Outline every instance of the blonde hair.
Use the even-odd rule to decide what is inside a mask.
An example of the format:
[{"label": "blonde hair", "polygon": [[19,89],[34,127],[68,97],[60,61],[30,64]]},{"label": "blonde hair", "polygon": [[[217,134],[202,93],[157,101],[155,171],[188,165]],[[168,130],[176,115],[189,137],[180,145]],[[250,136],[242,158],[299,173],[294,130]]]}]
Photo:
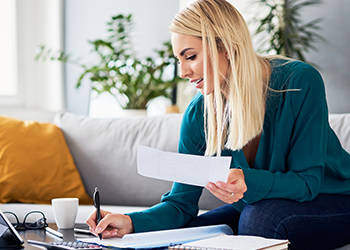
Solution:
[{"label": "blonde hair", "polygon": [[[270,70],[268,60],[257,55],[253,48],[250,35],[245,21],[241,15],[231,4],[224,0],[197,0],[175,16],[169,28],[171,32],[202,38],[204,59],[204,79],[207,79],[209,61],[213,68],[214,82],[214,91],[207,96],[207,82],[204,80],[204,102],[205,110],[204,114],[206,142],[206,150],[205,155],[209,156],[214,155],[220,156],[222,151],[225,147],[232,150],[239,150],[262,132],[265,112],[265,105],[267,86],[269,75],[264,78],[262,70]],[[220,83],[219,58],[219,52],[221,48],[225,50],[230,61],[228,72],[223,83]]]}]

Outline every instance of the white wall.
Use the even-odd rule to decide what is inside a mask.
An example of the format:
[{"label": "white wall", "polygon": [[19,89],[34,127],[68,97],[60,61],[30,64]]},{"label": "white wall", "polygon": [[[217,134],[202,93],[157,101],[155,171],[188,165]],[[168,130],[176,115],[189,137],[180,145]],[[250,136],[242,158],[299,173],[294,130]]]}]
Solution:
[{"label": "white wall", "polygon": [[325,83],[329,109],[330,113],[346,113],[350,112],[350,73],[349,69],[350,61],[350,52],[349,48],[350,38],[350,1],[346,0],[323,0],[320,6],[309,8],[309,11],[303,12],[303,19],[308,20],[312,20],[316,18],[322,17],[324,21],[320,24],[322,28],[319,33],[326,38],[327,42],[317,44],[318,51],[308,53],[308,60],[318,65],[318,68],[322,75]]},{"label": "white wall", "polygon": [[[83,58],[90,58],[89,53],[92,48],[87,40],[102,39],[106,37],[106,22],[110,20],[112,16],[120,14],[128,14],[132,13],[135,26],[133,37],[137,54],[141,57],[152,55],[154,50],[161,47],[162,43],[170,39],[170,34],[167,28],[172,19],[179,9],[179,0],[116,0],[65,0],[65,47],[66,51]],[[69,111],[81,114],[88,114],[88,104],[90,97],[90,86],[87,78],[83,87],[76,90],[75,87],[78,77],[82,72],[80,68],[70,65],[66,65],[66,86],[67,106]]]},{"label": "white wall", "polygon": [[51,121],[54,114],[64,109],[63,85],[63,68],[60,63],[40,62],[35,62],[35,48],[41,44],[49,44],[55,47],[62,47],[62,0],[33,0],[29,1],[25,0],[16,0],[16,9],[17,15],[16,19],[17,25],[17,57],[19,96],[20,100],[12,104],[2,105],[0,108],[0,115],[12,116],[21,119],[30,119],[42,121]]},{"label": "white wall", "polygon": [[[328,104],[330,113],[346,113],[350,112],[350,103],[349,99],[350,93],[350,73],[348,66],[350,63],[350,52],[349,48],[350,36],[350,14],[350,1],[346,0],[322,0],[321,4],[310,7],[305,7],[301,13],[301,17],[304,23],[319,18],[324,18],[320,25],[321,29],[318,33],[326,39],[327,43],[320,42],[316,44],[318,51],[311,51],[306,54],[307,60],[317,65],[324,79]],[[255,10],[249,6],[250,1],[230,0],[231,3],[238,8],[247,21],[253,16]]]},{"label": "white wall", "polygon": [[[57,62],[34,62],[34,48],[40,44],[45,44],[53,48],[63,48],[60,23],[56,20],[62,19],[60,9],[65,10],[65,43],[67,51],[83,57],[88,54],[91,48],[86,40],[103,37],[105,33],[105,23],[113,15],[121,13],[134,13],[136,48],[141,55],[148,55],[164,41],[170,38],[167,27],[178,10],[181,1],[187,4],[190,0],[98,0],[29,0],[17,0],[18,21],[18,46],[19,78],[20,90],[23,98],[18,108],[0,107],[0,115],[8,115],[26,119],[33,119],[49,121],[54,113],[61,111],[65,108],[62,80],[62,65]],[[349,73],[348,66],[350,62],[350,51],[348,47],[350,32],[350,0],[324,0],[320,6],[307,8],[303,14],[305,21],[320,17],[324,18],[321,33],[329,42],[325,44],[321,43],[317,45],[320,50],[308,53],[308,59],[321,67],[319,69],[324,78],[330,112],[335,113],[350,112],[348,97],[350,93]],[[68,65],[66,77],[66,102],[72,112],[87,114],[90,88],[87,84],[77,91],[74,86],[81,69]],[[247,20],[254,14],[248,6],[249,1],[229,0],[232,4],[236,6]],[[66,4],[63,9],[62,2]]]},{"label": "white wall", "polygon": [[[301,13],[301,17],[304,23],[319,18],[323,18],[321,25],[321,29],[318,33],[326,39],[327,43],[320,42],[316,44],[317,51],[311,51],[306,54],[307,60],[317,65],[324,79],[329,109],[329,113],[346,113],[350,112],[350,73],[349,69],[350,61],[350,51],[349,47],[350,37],[350,0],[322,0],[321,4],[310,7],[305,7]],[[249,21],[255,14],[259,10],[252,6],[251,1],[231,0],[227,0],[232,4],[241,12],[246,21]],[[187,4],[194,0],[181,0]],[[251,33],[253,30],[251,26]],[[297,2],[303,2],[301,0]]]},{"label": "white wall", "polygon": [[35,62],[35,48],[41,44],[49,44],[54,47],[58,47],[62,46],[62,39],[60,33],[62,28],[60,12],[56,10],[61,9],[61,1],[31,0],[33,1],[20,0],[17,5],[18,15],[18,44],[19,48],[18,53],[19,81],[25,89],[25,106],[29,108],[41,108],[50,111],[58,111],[63,107],[62,90],[62,72],[60,63]]}]

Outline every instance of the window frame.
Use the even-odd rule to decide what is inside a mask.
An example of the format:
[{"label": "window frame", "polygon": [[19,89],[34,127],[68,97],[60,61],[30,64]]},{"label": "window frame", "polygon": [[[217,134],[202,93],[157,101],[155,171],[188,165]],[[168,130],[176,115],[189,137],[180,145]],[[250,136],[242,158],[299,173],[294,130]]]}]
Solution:
[{"label": "window frame", "polygon": [[7,39],[11,39],[10,43],[12,47],[8,49],[12,51],[10,56],[14,58],[8,59],[6,57],[5,61],[12,61],[13,68],[12,71],[12,80],[15,85],[16,91],[13,95],[4,95],[0,94],[0,106],[19,106],[23,105],[23,99],[24,101],[23,92],[23,86],[20,86],[18,79],[18,60],[17,51],[18,47],[17,38],[17,1],[8,0],[0,1],[1,8],[6,8],[6,12],[13,16],[7,19],[8,22],[10,20],[9,24],[12,31],[5,34]]},{"label": "window frame", "polygon": [[17,79],[18,92],[16,96],[0,96],[0,115],[10,116],[21,119],[27,119],[45,121],[50,121],[54,114],[65,111],[65,105],[64,68],[62,63],[48,60],[44,61],[35,61],[35,49],[41,45],[46,45],[54,50],[58,50],[63,48],[63,43],[64,15],[63,11],[64,7],[64,0],[37,0],[33,1],[21,0],[10,0],[15,2],[16,37]]}]

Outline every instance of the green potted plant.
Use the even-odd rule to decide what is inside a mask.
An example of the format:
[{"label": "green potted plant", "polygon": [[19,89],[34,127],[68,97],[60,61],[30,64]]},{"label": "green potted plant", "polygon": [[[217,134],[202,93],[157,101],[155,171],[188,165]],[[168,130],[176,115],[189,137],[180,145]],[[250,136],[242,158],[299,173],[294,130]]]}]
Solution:
[{"label": "green potted plant", "polygon": [[268,54],[275,54],[290,57],[302,61],[306,61],[304,53],[310,50],[317,50],[314,44],[318,41],[326,41],[323,37],[319,35],[316,31],[320,29],[319,24],[323,19],[319,18],[303,24],[300,11],[305,7],[320,4],[321,0],[310,0],[306,1],[290,0],[256,0],[251,3],[259,8],[259,14],[249,23],[257,26],[255,33],[255,39],[258,43],[258,52]]},{"label": "green potted plant", "polygon": [[107,24],[109,37],[104,40],[100,39],[88,42],[93,45],[93,52],[98,55],[99,61],[93,65],[88,65],[81,63],[70,55],[65,53],[65,51],[53,52],[43,46],[38,47],[37,51],[36,60],[43,59],[57,60],[66,63],[72,63],[81,67],[83,71],[76,83],[77,88],[82,85],[82,80],[87,76],[91,81],[93,90],[99,93],[107,92],[114,96],[122,108],[127,109],[146,109],[148,102],[157,97],[162,96],[170,98],[172,90],[180,80],[181,78],[171,71],[175,66],[176,61],[172,51],[172,47],[170,42],[165,42],[162,49],[156,50],[157,56],[153,58],[149,57],[142,59],[137,58],[133,49],[130,35],[133,26],[132,15],[115,15]]}]

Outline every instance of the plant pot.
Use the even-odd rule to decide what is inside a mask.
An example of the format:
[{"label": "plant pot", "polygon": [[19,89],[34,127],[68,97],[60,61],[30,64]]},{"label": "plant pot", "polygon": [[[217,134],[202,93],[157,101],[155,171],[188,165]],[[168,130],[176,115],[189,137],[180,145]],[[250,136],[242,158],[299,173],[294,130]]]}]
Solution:
[{"label": "plant pot", "polygon": [[143,116],[147,116],[147,110],[145,109],[122,109],[122,110],[119,115],[119,117],[126,117]]},{"label": "plant pot", "polygon": [[121,107],[117,101],[110,93],[106,92],[104,92],[98,95],[96,91],[91,91],[89,110],[89,116],[95,118],[112,118],[119,117],[123,109]]},{"label": "plant pot", "polygon": [[95,118],[116,118],[120,117],[141,116],[146,116],[147,114],[147,110],[145,109],[123,109],[119,104],[115,98],[109,93],[108,92],[104,92],[98,95],[96,91],[92,91],[90,99],[89,116]]}]

